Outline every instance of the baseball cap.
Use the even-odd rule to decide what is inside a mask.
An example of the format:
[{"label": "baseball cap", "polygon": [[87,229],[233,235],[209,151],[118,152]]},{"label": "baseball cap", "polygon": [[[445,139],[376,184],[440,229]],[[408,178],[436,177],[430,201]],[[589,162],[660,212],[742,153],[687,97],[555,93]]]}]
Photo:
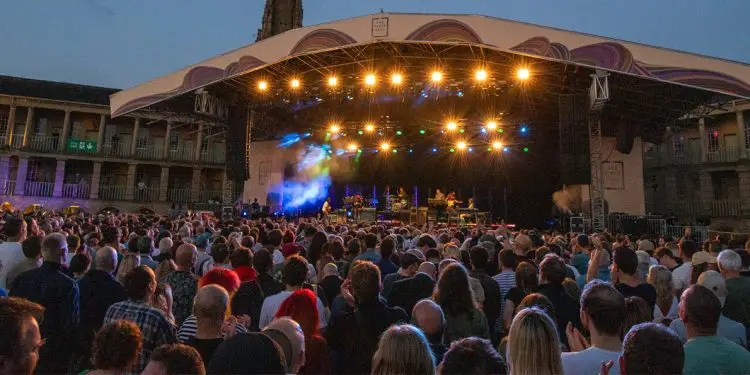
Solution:
[{"label": "baseball cap", "polygon": [[709,270],[702,273],[699,277],[697,281],[698,284],[711,290],[718,298],[723,308],[728,292],[725,279],[719,272],[713,270]]},{"label": "baseball cap", "polygon": [[699,251],[694,254],[693,255],[692,260],[692,264],[694,265],[698,265],[706,263],[717,263],[717,261],[716,257],[705,251]]},{"label": "baseball cap", "polygon": [[416,249],[410,249],[405,252],[408,254],[410,254],[416,257],[421,262],[427,261],[426,260],[426,258],[424,254],[420,250]]},{"label": "baseball cap", "polygon": [[282,246],[281,251],[284,258],[289,257],[289,256],[299,254],[301,251],[300,246],[294,243],[287,243],[283,245]]}]

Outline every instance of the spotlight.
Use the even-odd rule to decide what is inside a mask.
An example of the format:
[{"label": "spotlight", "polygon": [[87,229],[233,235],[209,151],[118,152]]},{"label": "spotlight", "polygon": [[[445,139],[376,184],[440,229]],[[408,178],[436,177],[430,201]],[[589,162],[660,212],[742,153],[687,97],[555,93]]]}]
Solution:
[{"label": "spotlight", "polygon": [[458,124],[454,121],[449,121],[446,126],[446,129],[450,131],[454,131],[458,128]]},{"label": "spotlight", "polygon": [[529,148],[528,147],[524,147],[523,150],[524,152],[528,152],[529,150]]},{"label": "spotlight", "polygon": [[497,129],[497,122],[493,121],[488,121],[486,124],[486,128],[489,130],[493,130]]},{"label": "spotlight", "polygon": [[396,133],[396,135],[400,136],[404,133],[400,130],[397,130]]},{"label": "spotlight", "polygon": [[498,131],[500,133],[504,133],[504,129],[503,128],[499,128]]},{"label": "spotlight", "polygon": [[471,147],[469,147],[468,150],[468,152],[473,152],[473,148]]},{"label": "spotlight", "polygon": [[431,80],[434,82],[439,82],[443,79],[442,74],[440,71],[433,71],[431,75]]},{"label": "spotlight", "polygon": [[509,152],[509,147],[505,146],[503,149],[503,152]]},{"label": "spotlight", "polygon": [[301,84],[299,79],[292,79],[290,83],[291,88],[293,89],[297,89],[299,88]]},{"label": "spotlight", "polygon": [[520,132],[522,133],[526,133],[528,130],[529,129],[525,126],[523,126],[520,128]]},{"label": "spotlight", "polygon": [[391,77],[391,83],[394,85],[400,85],[403,81],[403,76],[399,73],[394,73]]},{"label": "spotlight", "polygon": [[426,130],[422,129],[418,132],[421,132],[419,133],[423,135],[426,134]]},{"label": "spotlight", "polygon": [[375,130],[375,126],[372,124],[368,124],[365,126],[365,130],[368,132],[373,132]]},{"label": "spotlight", "polygon": [[384,142],[380,145],[380,149],[384,151],[388,151],[391,147],[390,143]]},{"label": "spotlight", "polygon": [[355,143],[351,143],[347,146],[347,150],[350,152],[354,152],[357,151],[358,147]]},{"label": "spotlight", "polygon": [[438,151],[438,149],[436,148],[432,148],[432,152],[434,153]]},{"label": "spotlight", "polygon": [[525,68],[521,68],[519,69],[518,69],[516,74],[518,79],[521,80],[525,80],[529,79],[530,75],[530,73],[529,69]]},{"label": "spotlight", "polygon": [[392,152],[392,153],[396,153],[399,151],[397,149],[393,149]]},{"label": "spotlight", "polygon": [[333,76],[330,76],[328,80],[328,85],[331,87],[336,87],[338,83],[337,77]]},{"label": "spotlight", "polygon": [[467,148],[467,146],[466,142],[462,141],[458,141],[460,142],[457,142],[456,147],[459,150],[463,150]]},{"label": "spotlight", "polygon": [[485,81],[488,77],[488,75],[487,71],[483,69],[478,69],[475,74],[475,78],[476,80],[481,82]]},{"label": "spotlight", "polygon": [[374,86],[376,82],[376,76],[373,74],[367,74],[365,78],[365,84],[368,86]]},{"label": "spotlight", "polygon": [[459,133],[464,133],[465,131],[462,127],[460,130],[459,128]]},{"label": "spotlight", "polygon": [[502,142],[498,141],[494,141],[492,144],[492,148],[496,150],[500,150],[503,146]]},{"label": "spotlight", "polygon": [[451,153],[455,152],[455,149],[454,148],[450,148],[449,150]]},{"label": "spotlight", "polygon": [[258,90],[262,92],[266,91],[268,88],[268,83],[265,81],[262,81],[258,82]]},{"label": "spotlight", "polygon": [[337,133],[341,130],[339,125],[334,124],[330,126],[329,131],[334,134]]}]

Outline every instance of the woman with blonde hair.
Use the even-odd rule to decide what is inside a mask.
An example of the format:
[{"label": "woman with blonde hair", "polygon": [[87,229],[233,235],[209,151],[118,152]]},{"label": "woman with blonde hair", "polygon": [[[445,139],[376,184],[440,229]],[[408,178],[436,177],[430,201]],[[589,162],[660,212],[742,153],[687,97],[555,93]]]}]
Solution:
[{"label": "woman with blonde hair", "polygon": [[[665,320],[673,320],[678,318],[679,302],[675,295],[671,271],[666,267],[662,265],[655,265],[650,267],[647,278],[647,282],[655,288],[656,292],[656,303],[654,307],[653,317],[655,322],[664,323]],[[669,325],[670,321],[665,323]]]},{"label": "woman with blonde hair", "polygon": [[127,274],[132,270],[140,266],[140,258],[138,254],[129,254],[124,256],[118,267],[116,276],[116,280],[122,284],[124,284],[124,279]]},{"label": "woman with blonde hair", "polygon": [[435,374],[435,360],[426,338],[420,329],[412,325],[404,324],[392,326],[382,334],[377,350],[373,357],[371,374]]},{"label": "woman with blonde hair", "polygon": [[508,355],[509,373],[516,375],[554,375],[564,373],[561,358],[560,342],[556,326],[553,320],[540,309],[534,307],[520,310],[513,319],[510,329],[507,347]]}]

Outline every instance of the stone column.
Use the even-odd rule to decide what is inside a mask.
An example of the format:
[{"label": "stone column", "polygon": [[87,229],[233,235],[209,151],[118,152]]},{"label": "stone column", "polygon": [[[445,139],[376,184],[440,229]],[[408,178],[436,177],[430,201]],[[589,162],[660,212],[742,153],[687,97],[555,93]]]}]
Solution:
[{"label": "stone column", "polygon": [[6,154],[0,154],[0,193],[5,194],[6,192],[7,181],[12,180],[9,178],[10,156]]},{"label": "stone column", "polygon": [[201,124],[200,123],[198,132],[196,138],[196,142],[194,160],[199,162],[200,158],[202,141],[203,133],[203,124]]},{"label": "stone column", "polygon": [[93,162],[93,171],[91,179],[91,187],[89,199],[99,199],[99,190],[102,162]]},{"label": "stone column", "polygon": [[64,151],[66,147],[67,142],[70,131],[70,125],[71,121],[70,120],[71,112],[66,109],[63,124],[63,128],[62,133],[59,139],[58,148],[59,151]]},{"label": "stone column", "polygon": [[739,156],[741,159],[745,159],[748,157],[746,145],[746,136],[744,115],[743,111],[740,110],[736,112],[737,132],[739,139],[738,143],[739,145]]},{"label": "stone column", "polygon": [[201,168],[195,167],[193,170],[191,188],[191,196],[190,198],[191,202],[198,202],[199,198],[200,187],[201,177]]},{"label": "stone column", "polygon": [[140,119],[136,118],[134,123],[134,127],[133,134],[130,147],[130,155],[135,155],[138,136],[139,131]]},{"label": "stone column", "polygon": [[165,137],[163,147],[163,159],[165,160],[167,159],[169,155],[169,151],[170,139],[172,128],[172,121],[167,121]]},{"label": "stone column", "polygon": [[705,163],[707,161],[708,145],[708,141],[705,126],[705,118],[699,118],[699,130],[701,150],[701,162]]},{"label": "stone column", "polygon": [[18,167],[17,169],[15,189],[14,195],[19,196],[23,196],[24,194],[26,178],[27,178],[28,162],[28,158],[24,157],[19,157]]},{"label": "stone column", "polygon": [[27,146],[30,140],[30,134],[32,130],[33,126],[33,121],[35,108],[30,106],[27,109],[27,114],[24,129],[22,146]]},{"label": "stone column", "polygon": [[738,177],[739,181],[740,197],[741,203],[741,213],[743,217],[750,216],[750,166],[740,166],[737,170]]},{"label": "stone column", "polygon": [[700,189],[701,211],[702,215],[710,215],[711,211],[712,204],[714,200],[712,181],[710,172],[702,171],[700,174]]},{"label": "stone column", "polygon": [[161,170],[159,190],[159,201],[166,202],[168,198],[169,167],[162,166]]},{"label": "stone column", "polygon": [[132,201],[134,198],[135,179],[136,171],[136,164],[128,164],[128,171],[126,183],[125,198],[126,201]]},{"label": "stone column", "polygon": [[662,197],[658,193],[655,199],[656,199],[657,207],[665,209],[669,212],[670,211],[674,211],[674,205],[678,200],[684,198],[677,195],[677,183],[675,173],[670,170],[665,171],[664,179],[665,183],[664,194],[665,201],[662,201]]},{"label": "stone column", "polygon": [[61,197],[63,192],[63,188],[65,173],[65,160],[57,160],[55,179],[54,184],[53,197]]},{"label": "stone column", "polygon": [[5,137],[6,135],[5,144],[10,145],[11,143],[12,134],[14,129],[15,123],[16,107],[13,103],[10,107],[8,116]]},{"label": "stone column", "polygon": [[101,151],[103,147],[104,140],[106,127],[106,115],[102,114],[101,116],[100,114],[100,122],[98,131],[97,144],[97,153],[101,152]]}]

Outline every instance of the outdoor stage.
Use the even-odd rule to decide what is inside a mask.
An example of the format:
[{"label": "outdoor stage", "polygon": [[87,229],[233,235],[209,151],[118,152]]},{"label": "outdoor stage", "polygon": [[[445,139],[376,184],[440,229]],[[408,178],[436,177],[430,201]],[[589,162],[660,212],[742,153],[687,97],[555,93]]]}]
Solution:
[{"label": "outdoor stage", "polygon": [[494,219],[548,213],[554,191],[577,194],[573,199],[581,210],[589,212],[594,229],[603,230],[607,211],[644,216],[642,152],[645,145],[663,143],[670,129],[685,126],[739,98],[750,98],[750,67],[740,63],[517,22],[479,16],[382,13],[296,29],[216,57],[111,96],[112,116],[135,111],[160,111],[166,119],[190,116],[216,135],[224,133],[227,140],[227,186],[224,201],[261,199],[261,203],[283,211],[318,208],[331,196],[333,209],[341,208],[344,197],[369,194],[373,200],[381,199],[384,188],[406,187],[417,216],[437,188],[464,192],[462,198],[475,197],[476,207]]}]

